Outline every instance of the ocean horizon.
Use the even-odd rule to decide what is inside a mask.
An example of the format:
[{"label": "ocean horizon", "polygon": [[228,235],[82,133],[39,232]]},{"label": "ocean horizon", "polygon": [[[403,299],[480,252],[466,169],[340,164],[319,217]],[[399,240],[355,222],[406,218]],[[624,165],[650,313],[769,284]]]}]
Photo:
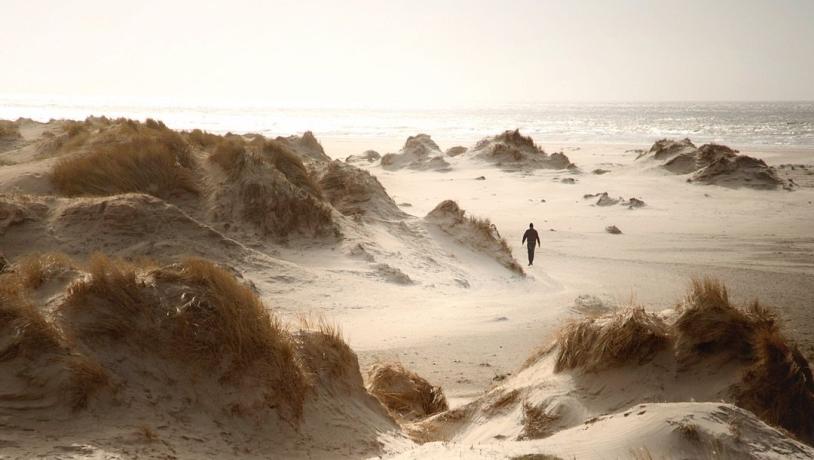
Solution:
[{"label": "ocean horizon", "polygon": [[125,117],[137,119],[155,118],[178,130],[202,129],[216,134],[253,132],[273,137],[312,131],[325,145],[330,155],[338,157],[370,149],[386,152],[398,150],[407,137],[420,133],[430,134],[444,149],[458,144],[468,146],[482,138],[510,129],[519,129],[540,144],[618,144],[647,145],[660,138],[690,138],[696,142],[713,142],[748,148],[814,148],[814,101],[753,102],[559,102],[464,108],[379,108],[223,106],[190,106],[159,104],[100,104],[94,101],[63,101],[0,96],[0,119],[30,118],[42,122],[52,119],[83,119],[89,116]]}]

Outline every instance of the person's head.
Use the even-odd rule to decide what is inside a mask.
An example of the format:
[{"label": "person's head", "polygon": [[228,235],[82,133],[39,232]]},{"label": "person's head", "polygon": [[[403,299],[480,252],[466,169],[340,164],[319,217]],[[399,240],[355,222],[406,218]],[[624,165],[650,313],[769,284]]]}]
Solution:
[{"label": "person's head", "polygon": [[533,223],[530,223],[529,226],[529,228],[533,228]]}]

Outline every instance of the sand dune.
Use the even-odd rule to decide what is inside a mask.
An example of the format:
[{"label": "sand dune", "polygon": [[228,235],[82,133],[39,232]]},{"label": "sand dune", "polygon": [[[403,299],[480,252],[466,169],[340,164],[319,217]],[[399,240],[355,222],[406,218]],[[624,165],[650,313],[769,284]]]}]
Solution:
[{"label": "sand dune", "polygon": [[502,168],[511,169],[536,169],[540,168],[553,169],[576,169],[575,165],[571,163],[567,156],[562,153],[556,153],[548,154],[535,144],[531,138],[520,134],[519,130],[506,131],[498,135],[483,139],[477,143],[468,155],[478,159],[492,163]]},{"label": "sand dune", "polygon": [[[332,160],[312,133],[271,139],[260,135],[173,131],[160,122],[90,118],[82,122],[21,120],[0,124],[0,251],[5,258],[0,276],[0,412],[4,425],[0,449],[12,457],[123,457],[492,458],[545,454],[563,458],[705,457],[713,451],[738,458],[811,458],[813,398],[807,348],[797,349],[793,338],[811,346],[802,305],[810,294],[805,205],[811,194],[802,179],[795,194],[733,189],[733,184],[758,183],[765,166],[722,146],[660,141],[635,163],[627,153],[574,153],[586,168],[610,167],[608,174],[581,175],[567,186],[560,179],[576,167],[564,154],[550,154],[515,130],[445,153],[428,135],[413,136],[387,166],[370,152],[343,162]],[[715,282],[700,283],[675,307],[675,279],[703,271],[722,273],[738,287],[736,302]],[[530,219],[542,233],[541,266],[523,270],[512,255]],[[698,189],[660,166],[703,163],[690,180],[727,186]],[[790,321],[739,299],[757,294],[777,304]],[[754,215],[783,220],[777,236],[767,237]],[[734,234],[731,241],[709,243],[724,221]],[[619,301],[620,291],[636,288],[646,302]],[[803,179],[808,167],[804,165],[775,170]],[[580,315],[563,323],[576,296]],[[625,232],[612,237],[601,230],[618,224]],[[343,324],[351,349],[332,322]],[[530,346],[555,337],[537,353]]]},{"label": "sand dune", "polygon": [[[141,437],[124,445],[143,444],[152,455],[258,455],[308,455],[294,447],[308,439],[311,454],[332,456],[349,436],[356,444],[340,455],[363,456],[382,452],[380,437],[385,433],[397,441],[401,436],[397,425],[375,398],[365,391],[355,355],[332,328],[315,324],[316,329],[286,330],[249,289],[214,264],[196,258],[166,266],[134,265],[97,255],[90,261],[86,272],[70,259],[58,259],[71,267],[41,269],[42,284],[35,285],[21,277],[22,267],[2,276],[2,316],[0,362],[3,387],[0,410],[18,413],[17,426],[35,426],[38,431],[58,432],[64,419],[71,418],[73,435],[94,445],[84,455],[127,453],[121,442],[129,436]],[[70,288],[57,295],[50,312],[28,301],[28,295],[44,288],[54,278],[67,276]],[[27,456],[37,453],[37,445],[26,438],[4,444],[4,453]],[[211,438],[206,432],[216,427],[222,436]],[[343,428],[332,420],[355,420]],[[159,441],[167,436],[177,448]]]},{"label": "sand dune", "polygon": [[[556,438],[591,429],[601,420],[622,430],[634,429],[624,419],[630,415],[632,421],[654,408],[678,438],[665,445],[630,434],[614,440],[611,449],[632,451],[647,446],[656,457],[681,452],[685,455],[709,455],[716,445],[733,454],[762,458],[779,458],[791,446],[789,453],[806,459],[814,450],[788,438],[762,451],[742,446],[730,428],[737,420],[716,420],[730,426],[722,435],[713,430],[694,436],[704,423],[685,413],[678,417],[683,401],[706,402],[729,401],[751,410],[767,423],[783,427],[805,442],[814,441],[814,428],[804,415],[814,409],[814,394],[808,365],[795,348],[787,345],[770,312],[756,304],[744,309],[731,305],[724,287],[711,280],[698,281],[679,308],[651,314],[636,306],[602,316],[579,319],[562,329],[554,342],[528,358],[523,370],[470,403],[409,426],[413,436],[423,442],[450,441],[464,445],[549,438],[553,441],[537,445],[551,447],[543,452],[567,458],[581,451],[579,446],[556,443]],[[747,436],[784,437],[746,411],[736,411],[758,431]],[[702,418],[714,418],[713,412],[730,409],[711,403]],[[670,404],[647,406],[652,400]],[[778,367],[770,370],[766,362],[774,362]],[[439,447],[434,455],[449,451]],[[526,449],[518,444],[511,449]],[[581,425],[582,430],[568,430]]]},{"label": "sand dune", "polygon": [[737,188],[744,187],[759,189],[792,188],[794,183],[781,180],[774,169],[768,166],[763,160],[740,154],[727,146],[715,144],[705,144],[698,148],[688,139],[678,141],[663,139],[653,144],[650,150],[639,155],[637,159],[656,161],[663,161],[661,167],[672,173],[681,175],[692,174],[688,182]]},{"label": "sand dune", "polygon": [[428,134],[417,134],[419,135],[409,137],[402,148],[398,153],[389,153],[381,157],[381,166],[386,169],[393,170],[405,168],[417,170],[429,170],[444,171],[449,169],[449,163],[444,159],[444,154]]}]

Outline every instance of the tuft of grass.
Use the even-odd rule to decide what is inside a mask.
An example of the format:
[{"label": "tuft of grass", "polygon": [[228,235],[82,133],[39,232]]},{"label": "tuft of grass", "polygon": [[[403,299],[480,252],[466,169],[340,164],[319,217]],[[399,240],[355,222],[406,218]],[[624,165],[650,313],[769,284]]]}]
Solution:
[{"label": "tuft of grass", "polygon": [[193,175],[194,161],[188,144],[179,134],[168,129],[161,123],[150,120],[143,125],[128,119],[110,126],[92,142],[88,141],[83,152],[64,158],[55,165],[51,172],[51,179],[58,191],[66,196],[78,196],[82,195],[101,196],[133,192],[150,194],[161,198],[182,191],[198,194],[198,187]]},{"label": "tuft of grass", "polygon": [[62,346],[58,329],[46,319],[26,295],[27,283],[24,278],[15,273],[1,273],[0,278],[0,336],[9,338],[4,341],[0,350],[0,362],[12,359],[19,356],[32,357],[39,354],[59,351]]},{"label": "tuft of grass", "polygon": [[776,328],[765,328],[757,330],[751,340],[753,348],[754,362],[744,375],[741,384],[737,386],[734,392],[738,405],[751,411],[770,424],[781,426],[809,444],[814,445],[814,401],[814,380],[810,366],[797,347],[789,342]]},{"label": "tuft of grass", "polygon": [[752,337],[757,330],[762,329],[773,330],[777,328],[775,316],[756,301],[746,309],[738,308],[730,303],[728,293],[724,284],[717,279],[708,278],[694,278],[691,282],[689,293],[679,310],[680,315],[673,326],[675,330],[677,359],[682,362],[687,362],[713,354],[724,354],[746,360],[751,359],[753,355]]},{"label": "tuft of grass", "polygon": [[37,289],[50,278],[59,273],[75,268],[76,264],[65,253],[51,252],[52,253],[32,254],[24,257],[15,263],[15,270],[19,275],[24,288],[29,289]]},{"label": "tuft of grass", "polygon": [[19,131],[19,128],[15,122],[7,120],[0,120],[0,141],[11,140],[15,140],[21,138],[21,135]]},{"label": "tuft of grass", "polygon": [[72,356],[67,366],[70,372],[70,377],[65,386],[64,390],[68,397],[70,407],[75,411],[85,409],[94,395],[111,384],[110,378],[104,368],[98,363],[83,357],[78,357]]},{"label": "tuft of grass", "polygon": [[64,302],[58,307],[61,313],[69,317],[75,317],[88,312],[88,318],[72,321],[71,328],[79,328],[81,337],[86,340],[95,341],[102,339],[125,339],[134,331],[134,320],[148,313],[155,299],[144,295],[145,283],[138,278],[135,266],[121,260],[113,260],[100,253],[95,253],[90,258],[87,269],[90,275],[89,279],[81,281],[71,286]]},{"label": "tuft of grass", "polygon": [[298,342],[304,345],[300,347],[300,354],[304,362],[311,372],[320,377],[327,377],[333,381],[344,382],[350,373],[355,375],[351,379],[358,379],[358,385],[362,385],[357,356],[344,340],[341,329],[337,324],[327,321],[324,317],[300,316],[299,321]]},{"label": "tuft of grass", "polygon": [[689,441],[694,443],[698,443],[702,440],[699,432],[699,428],[697,424],[686,421],[680,421],[675,425],[674,431],[678,433],[685,439]]},{"label": "tuft of grass", "polygon": [[189,143],[203,149],[209,149],[215,146],[224,139],[220,136],[198,129],[194,129],[188,133],[184,133],[184,136]]},{"label": "tuft of grass", "polygon": [[246,163],[246,150],[245,143],[241,138],[233,137],[221,139],[217,144],[213,152],[208,159],[212,162],[216,164],[228,174],[233,175],[238,173]]},{"label": "tuft of grass", "polygon": [[406,369],[399,363],[375,363],[368,371],[368,391],[372,394],[389,410],[400,418],[410,420],[420,419],[447,410],[448,404],[441,388],[430,384],[427,380],[413,372]]},{"label": "tuft of grass", "polygon": [[249,288],[239,283],[230,273],[203,259],[187,259],[181,263],[150,270],[97,254],[92,257],[89,266],[90,277],[74,285],[59,310],[77,338],[87,343],[104,343],[136,347],[177,363],[219,373],[218,381],[238,384],[246,379],[260,380],[266,388],[264,392],[269,407],[287,406],[297,418],[301,413],[308,383],[295,355],[294,346],[289,334]]},{"label": "tuft of grass", "polygon": [[298,187],[304,189],[317,198],[321,198],[322,194],[319,187],[307,170],[299,156],[283,143],[275,140],[267,140],[263,147],[263,152],[265,156],[277,170],[283,173],[290,183]]},{"label": "tuft of grass", "polygon": [[[0,335],[3,339],[0,346],[0,364],[19,358],[24,361],[16,365],[28,369],[17,374],[29,378],[31,374],[38,371],[49,372],[48,382],[60,376],[64,377],[59,387],[60,397],[64,398],[71,409],[76,410],[84,409],[93,395],[109,384],[109,378],[101,366],[85,357],[71,351],[58,327],[48,320],[38,308],[27,299],[26,292],[29,288],[30,281],[18,273],[2,273],[0,277]],[[45,357],[47,365],[52,367],[56,374],[47,369],[42,369],[41,357]]]},{"label": "tuft of grass", "polygon": [[650,360],[658,352],[668,348],[670,341],[666,324],[655,315],[647,312],[642,307],[631,307],[605,317],[595,318],[586,318],[566,326],[557,339],[558,346],[555,367],[555,372],[579,368],[592,371],[621,366],[630,363],[641,364]]}]

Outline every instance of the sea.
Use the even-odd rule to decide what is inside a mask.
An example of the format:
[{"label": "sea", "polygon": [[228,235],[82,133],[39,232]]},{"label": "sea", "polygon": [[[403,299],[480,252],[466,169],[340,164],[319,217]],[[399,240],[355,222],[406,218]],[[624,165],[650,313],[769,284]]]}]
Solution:
[{"label": "sea", "polygon": [[480,139],[510,129],[519,129],[540,144],[623,144],[648,146],[659,138],[690,138],[696,143],[714,142],[741,147],[814,149],[814,101],[786,102],[754,102],[558,103],[518,104],[479,107],[418,109],[376,108],[236,106],[188,106],[154,103],[107,104],[85,101],[63,101],[0,96],[0,119],[31,118],[42,122],[51,119],[83,119],[88,116],[125,117],[139,119],[152,118],[161,120],[171,128],[185,130],[197,128],[214,133],[257,133],[273,137],[312,131],[332,156],[339,157],[372,149],[384,153],[398,150],[407,137],[420,133],[430,134],[442,148],[458,145],[471,146]]}]

